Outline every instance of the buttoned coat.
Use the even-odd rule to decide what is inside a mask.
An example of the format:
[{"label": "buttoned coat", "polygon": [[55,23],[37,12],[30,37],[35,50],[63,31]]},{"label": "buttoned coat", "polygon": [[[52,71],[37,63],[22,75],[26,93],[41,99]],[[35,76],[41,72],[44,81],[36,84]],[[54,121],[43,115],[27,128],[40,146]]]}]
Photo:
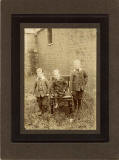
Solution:
[{"label": "buttoned coat", "polygon": [[79,91],[84,90],[88,80],[88,76],[86,72],[83,70],[75,70],[71,73],[70,80],[70,90],[73,91]]},{"label": "buttoned coat", "polygon": [[37,78],[34,85],[34,93],[36,97],[43,97],[47,96],[47,95],[49,92],[49,85],[48,80],[44,78],[45,79]]}]

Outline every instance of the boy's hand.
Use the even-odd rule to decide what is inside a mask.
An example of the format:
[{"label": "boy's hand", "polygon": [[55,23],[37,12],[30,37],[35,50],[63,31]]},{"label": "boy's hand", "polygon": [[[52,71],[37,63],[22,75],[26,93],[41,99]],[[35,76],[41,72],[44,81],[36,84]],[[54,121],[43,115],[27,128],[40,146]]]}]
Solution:
[{"label": "boy's hand", "polygon": [[50,97],[53,98],[54,96],[54,94],[51,94]]},{"label": "boy's hand", "polygon": [[71,91],[71,96],[73,96],[73,91]]}]

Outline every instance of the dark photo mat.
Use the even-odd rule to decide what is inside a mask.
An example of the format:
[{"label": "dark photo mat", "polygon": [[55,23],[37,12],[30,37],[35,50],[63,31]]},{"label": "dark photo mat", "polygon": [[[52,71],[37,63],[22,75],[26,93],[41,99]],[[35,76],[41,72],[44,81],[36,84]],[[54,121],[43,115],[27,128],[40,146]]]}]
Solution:
[{"label": "dark photo mat", "polygon": [[[12,56],[11,60],[12,74],[12,123],[12,141],[15,142],[108,142],[109,138],[109,118],[108,97],[108,68],[109,70],[108,61],[108,21],[109,23],[108,15],[75,15],[68,14],[66,15],[56,15],[58,14],[52,15],[22,15],[18,14],[16,15],[12,15],[12,48],[12,52],[11,50]],[[21,65],[20,58],[21,51],[20,42],[20,24],[24,23],[39,23],[43,24],[50,23],[50,24],[55,23],[59,24],[62,23],[66,24],[66,23],[70,24],[71,23],[86,23],[84,24],[91,23],[89,24],[98,23],[100,26],[100,77],[98,77],[100,80],[100,133],[91,133],[87,134],[87,133],[78,134],[82,132],[78,131],[76,132],[74,131],[68,131],[69,135],[65,132],[59,131],[48,131],[47,135],[45,130],[42,134],[38,134],[30,133],[25,134],[21,133],[20,126],[20,108],[22,103],[23,105],[23,98],[21,103],[20,99],[22,96],[20,95],[20,91],[22,87],[20,86],[21,82],[21,78],[20,73],[24,73],[19,70],[21,69],[20,64],[22,67],[22,71],[23,69],[23,65]]]}]

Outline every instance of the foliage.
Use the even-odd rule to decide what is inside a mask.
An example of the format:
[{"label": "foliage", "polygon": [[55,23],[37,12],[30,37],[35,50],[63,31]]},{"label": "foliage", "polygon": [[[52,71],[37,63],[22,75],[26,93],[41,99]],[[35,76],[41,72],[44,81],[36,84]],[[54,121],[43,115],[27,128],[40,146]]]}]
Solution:
[{"label": "foliage", "polygon": [[29,57],[31,70],[30,72],[32,76],[33,75],[36,74],[36,70],[38,66],[38,55],[37,51],[36,51],[33,49],[32,48],[29,52]]},{"label": "foliage", "polygon": [[67,130],[77,130],[75,129],[84,130],[91,130],[96,129],[96,106],[95,102],[91,96],[86,92],[85,93],[83,97],[82,104],[82,105],[79,111],[75,111],[71,114],[69,114],[69,108],[67,104],[65,104],[61,107],[56,109],[55,110],[54,114],[51,114],[50,111],[50,106],[47,110],[42,116],[40,112],[35,98],[32,93],[33,83],[34,79],[33,77],[28,81],[27,79],[27,84],[25,87],[25,128],[28,129],[50,129],[54,129],[58,130],[62,129]]}]

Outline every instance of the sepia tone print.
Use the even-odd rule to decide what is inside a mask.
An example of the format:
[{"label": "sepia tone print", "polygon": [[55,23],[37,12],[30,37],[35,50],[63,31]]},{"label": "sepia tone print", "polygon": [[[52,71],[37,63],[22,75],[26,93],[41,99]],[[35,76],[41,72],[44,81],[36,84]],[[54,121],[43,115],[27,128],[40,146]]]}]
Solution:
[{"label": "sepia tone print", "polygon": [[24,126],[26,130],[90,130],[96,130],[96,64],[97,32],[96,28],[25,28],[24,31]]}]

